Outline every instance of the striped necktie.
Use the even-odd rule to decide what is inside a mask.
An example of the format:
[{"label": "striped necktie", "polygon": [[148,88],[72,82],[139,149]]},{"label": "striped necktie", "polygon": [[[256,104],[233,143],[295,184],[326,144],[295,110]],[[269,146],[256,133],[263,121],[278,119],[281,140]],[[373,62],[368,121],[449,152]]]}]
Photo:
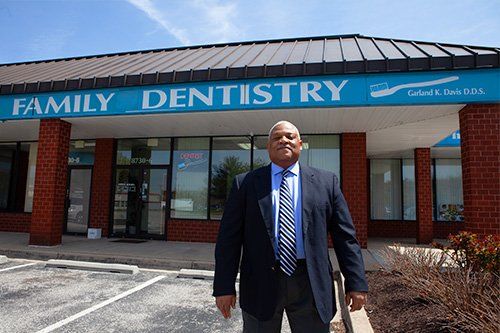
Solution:
[{"label": "striped necktie", "polygon": [[279,198],[279,242],[278,240],[279,247],[280,267],[283,272],[289,276],[291,276],[297,267],[296,242],[293,201],[292,200],[291,192],[286,179],[290,172],[289,170],[284,170],[280,187]]}]

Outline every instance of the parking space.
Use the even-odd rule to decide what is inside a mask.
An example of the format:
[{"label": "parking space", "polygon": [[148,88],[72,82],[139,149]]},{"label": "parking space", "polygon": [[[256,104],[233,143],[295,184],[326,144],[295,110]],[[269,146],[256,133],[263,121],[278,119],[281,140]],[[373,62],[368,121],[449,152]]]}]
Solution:
[{"label": "parking space", "polygon": [[14,260],[10,259],[5,262],[1,262],[0,265],[0,272],[7,271],[20,268],[25,267],[28,265],[33,265],[37,263],[37,261],[18,259]]},{"label": "parking space", "polygon": [[[241,311],[238,307],[231,319],[225,320],[217,312],[211,295],[212,281],[177,278],[177,272],[159,271],[143,271],[134,275],[51,268],[45,267],[44,262],[31,262],[15,260],[10,260],[0,266],[0,332],[159,332],[239,332],[242,326]],[[285,322],[284,332],[290,330]],[[32,263],[30,266],[19,266]],[[16,269],[3,270],[12,267]]]}]

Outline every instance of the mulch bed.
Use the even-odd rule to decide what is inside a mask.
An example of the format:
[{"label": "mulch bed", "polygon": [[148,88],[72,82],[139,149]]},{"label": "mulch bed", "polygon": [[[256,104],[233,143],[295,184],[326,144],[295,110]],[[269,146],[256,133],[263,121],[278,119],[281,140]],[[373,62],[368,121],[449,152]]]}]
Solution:
[{"label": "mulch bed", "polygon": [[365,308],[369,317],[371,325],[376,333],[389,332],[393,333],[400,332],[438,333],[453,332],[445,327],[449,322],[440,314],[436,305],[419,298],[417,294],[407,288],[400,282],[399,277],[388,272],[379,271],[377,272],[367,272],[367,277],[370,290],[368,297],[368,303]]}]

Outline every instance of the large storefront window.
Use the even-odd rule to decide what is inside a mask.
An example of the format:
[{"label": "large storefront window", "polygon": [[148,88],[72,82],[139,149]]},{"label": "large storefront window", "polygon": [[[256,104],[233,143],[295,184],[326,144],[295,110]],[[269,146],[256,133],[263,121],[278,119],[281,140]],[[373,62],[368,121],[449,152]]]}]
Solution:
[{"label": "large storefront window", "polygon": [[439,221],[463,221],[463,201],[461,159],[434,159],[433,181],[435,197],[435,219]]},{"label": "large storefront window", "polygon": [[396,159],[389,159],[385,160],[370,160],[370,184],[371,206],[371,219],[388,220],[401,220],[402,216],[401,201],[401,167],[400,160]]},{"label": "large storefront window", "polygon": [[213,138],[212,145],[212,158],[210,196],[210,219],[220,219],[222,216],[226,199],[229,194],[234,177],[239,174],[250,170],[251,139],[247,137],[228,137],[226,138]]},{"label": "large storefront window", "polygon": [[[172,175],[159,170],[157,175],[162,175],[157,196],[171,218],[220,220],[223,214],[224,208],[234,177],[238,174],[270,164],[267,148],[267,136],[250,137],[242,136],[240,137],[219,137],[175,138],[173,143],[172,162],[170,164],[170,139],[126,139],[118,140],[117,145],[115,184],[114,233],[135,233],[138,229],[147,230],[144,216],[154,216],[143,211],[146,193],[152,193],[153,184],[149,174],[154,173],[153,168],[160,169],[164,166],[171,165]],[[340,177],[340,140],[338,135],[307,135],[302,138],[304,143],[300,160],[302,164],[333,171]],[[163,203],[166,197],[170,204]],[[170,193],[166,192],[167,188],[171,188]],[[136,220],[141,220],[141,223],[135,223]],[[152,229],[151,224],[147,228]],[[142,170],[131,170],[141,168]]]},{"label": "large storefront window", "polygon": [[171,206],[171,218],[177,218],[202,219],[207,219],[208,192],[209,150],[210,138],[180,138],[175,139],[173,161],[172,195]]}]

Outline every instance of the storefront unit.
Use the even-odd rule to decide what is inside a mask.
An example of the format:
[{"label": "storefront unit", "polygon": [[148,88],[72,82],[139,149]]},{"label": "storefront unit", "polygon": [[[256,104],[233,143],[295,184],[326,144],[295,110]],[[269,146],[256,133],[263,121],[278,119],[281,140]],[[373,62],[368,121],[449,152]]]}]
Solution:
[{"label": "storefront unit", "polygon": [[280,120],[289,120],[299,127],[304,143],[300,163],[333,171],[338,174],[362,245],[366,247],[368,236],[415,237],[420,244],[465,229],[483,234],[500,232],[500,124],[500,53],[497,48],[454,45],[374,38],[351,35],[201,46],[0,65],[0,231],[30,232],[30,244],[51,245],[60,244],[62,233],[85,234],[89,228],[101,228],[103,236],[149,238],[189,241],[215,241],[228,190],[235,175],[270,163],[265,149],[269,127]]}]

